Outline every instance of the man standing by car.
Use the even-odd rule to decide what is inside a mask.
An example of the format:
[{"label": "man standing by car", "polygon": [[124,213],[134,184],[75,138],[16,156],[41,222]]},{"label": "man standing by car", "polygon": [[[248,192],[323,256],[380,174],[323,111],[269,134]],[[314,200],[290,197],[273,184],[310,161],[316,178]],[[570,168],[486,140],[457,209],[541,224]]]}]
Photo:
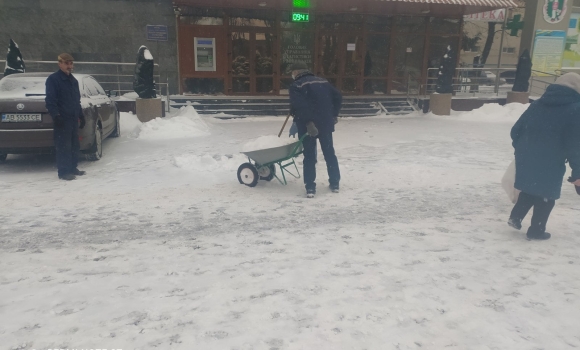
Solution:
[{"label": "man standing by car", "polygon": [[58,56],[58,64],[60,69],[48,77],[46,81],[46,107],[53,120],[54,128],[54,142],[56,150],[56,158],[59,178],[63,180],[74,180],[78,174],[79,177],[86,173],[77,169],[78,162],[79,142],[78,130],[85,126],[85,120],[80,102],[81,97],[78,80],[72,75],[74,63],[73,57],[69,53],[64,53]]},{"label": "man standing by car", "polygon": [[316,150],[317,146],[316,139],[320,141],[321,148],[326,162],[329,179],[329,186],[332,192],[339,193],[340,172],[338,162],[333,145],[333,134],[342,103],[342,95],[326,80],[315,76],[304,63],[295,63],[290,68],[294,81],[289,90],[291,108],[300,138],[308,132],[308,136],[303,140],[304,150],[304,159],[303,163],[304,181],[308,198],[313,198],[316,192],[316,166],[317,159]]}]

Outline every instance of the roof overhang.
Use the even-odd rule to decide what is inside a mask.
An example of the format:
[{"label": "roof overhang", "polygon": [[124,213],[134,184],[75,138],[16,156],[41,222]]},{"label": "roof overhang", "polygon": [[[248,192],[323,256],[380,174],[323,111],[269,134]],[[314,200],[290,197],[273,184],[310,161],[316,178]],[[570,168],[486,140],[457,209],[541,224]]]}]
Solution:
[{"label": "roof overhang", "polygon": [[[391,15],[415,15],[445,17],[452,18],[502,8],[517,8],[517,4],[512,0],[310,0],[310,12],[329,13],[372,14]],[[292,8],[292,0],[173,0],[174,5],[182,5],[213,8],[233,8],[283,10]]]}]

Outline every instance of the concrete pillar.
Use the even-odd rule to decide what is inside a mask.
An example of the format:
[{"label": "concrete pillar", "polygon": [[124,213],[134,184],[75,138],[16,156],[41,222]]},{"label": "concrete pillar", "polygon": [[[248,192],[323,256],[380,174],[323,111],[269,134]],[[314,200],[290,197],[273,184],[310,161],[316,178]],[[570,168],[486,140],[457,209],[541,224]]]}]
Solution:
[{"label": "concrete pillar", "polygon": [[143,99],[137,98],[135,104],[136,102],[136,113],[139,120],[144,123],[154,119],[163,117],[163,110],[161,98]]},{"label": "concrete pillar", "polygon": [[430,99],[430,108],[432,113],[436,115],[450,115],[451,109],[452,94],[440,94],[434,93],[436,94],[431,94]]},{"label": "concrete pillar", "polygon": [[561,30],[567,32],[573,5],[573,0],[566,0],[567,10],[562,20],[557,23],[550,23],[545,20],[543,14],[543,7],[547,0],[526,0],[525,9],[524,26],[521,37],[520,50],[519,55],[521,55],[525,49],[529,49],[530,55],[533,55],[533,46],[536,30]]},{"label": "concrete pillar", "polygon": [[529,98],[530,94],[527,92],[520,92],[508,91],[507,93],[507,97],[506,104],[513,103],[517,103],[526,104],[530,103]]}]

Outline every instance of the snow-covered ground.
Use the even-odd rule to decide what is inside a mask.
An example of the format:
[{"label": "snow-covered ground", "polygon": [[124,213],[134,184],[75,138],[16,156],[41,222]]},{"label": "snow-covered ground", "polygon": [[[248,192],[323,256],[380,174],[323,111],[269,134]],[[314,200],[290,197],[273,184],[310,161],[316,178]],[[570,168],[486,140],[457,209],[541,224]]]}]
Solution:
[{"label": "snow-covered ground", "polygon": [[254,118],[224,121],[188,113],[142,126],[131,114],[122,115],[123,137],[104,141],[104,158],[97,162],[82,162],[79,167],[89,174],[72,182],[58,181],[53,156],[10,156],[0,167],[0,349],[104,348],[109,349],[381,349],[568,349],[580,347],[580,198],[567,183],[548,225],[554,237],[546,242],[527,241],[524,234],[505,225],[511,205],[499,182],[513,156],[508,131],[526,106],[492,106],[443,118],[419,114],[409,116],[342,119],[337,126],[335,143],[343,178],[339,195],[329,191],[323,158],[318,160],[318,193],[314,199],[306,199],[302,182],[293,178],[286,187],[274,180],[251,188],[238,184],[235,170],[245,159],[239,153],[245,144],[260,137],[278,134],[283,118]]}]

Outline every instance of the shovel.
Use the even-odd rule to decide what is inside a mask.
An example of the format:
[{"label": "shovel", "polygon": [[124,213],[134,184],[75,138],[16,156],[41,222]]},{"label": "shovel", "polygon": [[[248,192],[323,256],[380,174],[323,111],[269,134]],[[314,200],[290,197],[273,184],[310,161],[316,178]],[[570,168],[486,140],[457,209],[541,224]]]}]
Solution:
[{"label": "shovel", "polygon": [[278,135],[278,137],[280,137],[289,119],[290,115],[289,113],[288,116],[287,116],[283,125]]}]

